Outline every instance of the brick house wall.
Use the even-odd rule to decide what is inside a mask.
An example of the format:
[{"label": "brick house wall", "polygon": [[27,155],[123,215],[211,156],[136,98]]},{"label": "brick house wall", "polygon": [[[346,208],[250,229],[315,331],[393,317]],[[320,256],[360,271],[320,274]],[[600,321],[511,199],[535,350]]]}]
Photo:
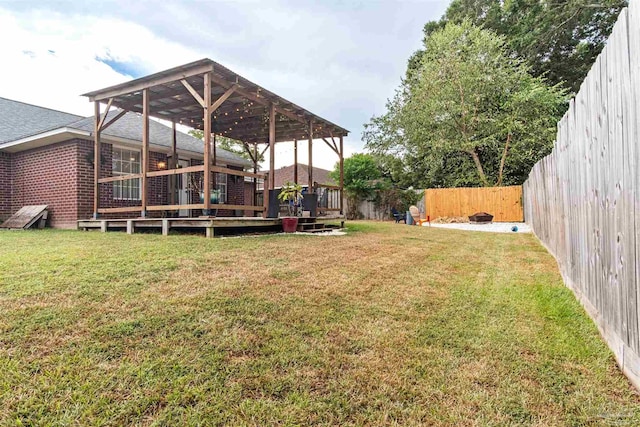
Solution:
[{"label": "brick house wall", "polygon": [[[244,181],[244,199],[248,205],[255,205],[254,194],[254,186],[253,182],[248,181]],[[256,212],[249,210],[244,210],[244,215],[249,217],[256,216]]]},{"label": "brick house wall", "polygon": [[[78,214],[78,219],[84,219],[93,217],[94,170],[93,165],[93,141],[80,141],[78,151],[78,187],[81,191],[77,192]],[[159,205],[168,203],[168,177],[153,177],[148,179],[148,205]],[[100,184],[100,208],[140,206],[141,201],[137,200],[113,200],[113,183]],[[103,143],[101,147],[100,176],[103,178],[112,176],[112,144]],[[167,162],[167,154],[155,152],[149,151],[149,171],[159,170],[158,165],[160,161]],[[131,212],[129,213],[104,214],[100,217],[107,218],[133,218],[141,216],[139,212]],[[151,217],[162,217],[162,212],[146,212]]]},{"label": "brick house wall", "polygon": [[[227,175],[227,204],[243,205],[245,200],[244,176]],[[217,214],[220,216],[243,216],[245,211],[236,211],[222,210]],[[231,165],[227,168],[242,171],[244,168]]]},{"label": "brick house wall", "polygon": [[[44,204],[49,205],[49,225],[58,228],[75,228],[77,219],[87,219],[93,216],[94,169],[93,142],[81,139],[73,139],[47,146],[15,153],[0,152],[0,219],[7,217],[25,205]],[[169,176],[148,178],[148,205],[169,204]],[[140,206],[140,200],[113,200],[113,183],[101,184],[101,207]],[[244,204],[244,181],[241,176],[234,180],[229,174],[227,184],[227,199],[229,204]],[[101,177],[112,177],[112,144],[103,143],[101,149]],[[169,162],[165,153],[149,152],[149,171],[159,170],[158,162]],[[100,215],[105,218],[116,218],[139,217],[138,212]],[[218,210],[218,216],[234,216],[237,212],[229,210]],[[162,211],[147,212],[148,216],[158,217],[165,215]],[[192,203],[199,203],[199,195],[194,191],[191,195]],[[193,216],[201,215],[201,211],[192,211]],[[192,160],[192,164],[202,164],[201,160]],[[242,171],[242,167],[229,167]]]},{"label": "brick house wall", "polygon": [[77,219],[87,219],[92,218],[93,214],[94,171],[93,164],[93,142],[82,140],[78,140],[77,145],[77,174],[76,178],[78,183],[77,185],[78,191],[75,195],[75,199],[77,204]]},{"label": "brick house wall", "polygon": [[3,221],[11,215],[11,191],[12,183],[11,158],[9,153],[0,152],[0,222]]},{"label": "brick house wall", "polygon": [[77,217],[77,205],[75,197],[78,191],[77,186],[77,168],[78,144],[76,140],[70,140],[43,147],[10,154],[12,178],[11,189],[11,212],[15,212],[23,206],[45,204],[49,206],[49,224],[54,227],[67,228],[75,228]]}]

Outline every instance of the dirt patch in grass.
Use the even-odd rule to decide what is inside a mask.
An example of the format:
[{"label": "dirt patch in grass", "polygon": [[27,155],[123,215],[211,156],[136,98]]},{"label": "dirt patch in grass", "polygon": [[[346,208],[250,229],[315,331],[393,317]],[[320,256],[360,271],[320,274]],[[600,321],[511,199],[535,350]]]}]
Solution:
[{"label": "dirt patch in grass", "polygon": [[640,399],[619,370],[592,323],[559,278],[555,262],[529,234],[498,235],[381,223],[351,222],[348,234],[325,239],[301,235],[207,240],[197,236],[132,235],[51,231],[0,234],[0,399],[0,425],[30,424],[177,425],[592,425],[639,425]]}]

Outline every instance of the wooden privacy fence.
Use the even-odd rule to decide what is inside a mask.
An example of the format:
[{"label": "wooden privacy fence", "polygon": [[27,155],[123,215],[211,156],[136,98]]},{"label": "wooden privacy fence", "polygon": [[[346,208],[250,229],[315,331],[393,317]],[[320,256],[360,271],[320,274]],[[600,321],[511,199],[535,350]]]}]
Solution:
[{"label": "wooden privacy fence", "polygon": [[431,189],[425,190],[426,215],[433,219],[440,217],[455,217],[468,216],[481,211],[487,212],[494,215],[494,221],[501,222],[523,222],[522,186],[508,186],[503,187],[459,188]]},{"label": "wooden privacy fence", "polygon": [[556,258],[566,284],[571,288],[598,326],[603,336],[613,351],[620,366],[636,387],[640,388],[640,341],[639,336],[640,260],[640,114],[640,0],[632,0],[628,9],[622,11],[605,48],[594,64],[567,112],[559,124],[553,152],[536,164],[524,185],[525,217],[536,235]]}]

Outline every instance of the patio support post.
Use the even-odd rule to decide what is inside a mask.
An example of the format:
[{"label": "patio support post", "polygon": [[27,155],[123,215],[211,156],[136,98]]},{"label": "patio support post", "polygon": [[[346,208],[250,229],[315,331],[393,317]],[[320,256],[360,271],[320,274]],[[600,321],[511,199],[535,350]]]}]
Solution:
[{"label": "patio support post", "polygon": [[294,139],[294,184],[298,184],[298,143],[297,139]]},{"label": "patio support post", "polygon": [[344,153],[343,140],[343,136],[340,136],[339,155],[340,180],[340,214],[344,216],[344,195],[343,197],[344,189]]},{"label": "patio support post", "polygon": [[[258,152],[257,143],[255,143],[254,146],[252,160],[253,158],[253,173],[256,174],[258,173]],[[252,177],[253,183],[252,203],[253,205],[257,205],[257,177]],[[253,216],[256,216],[257,212],[253,212]]]},{"label": "patio support post", "polygon": [[267,173],[264,179],[263,186],[263,213],[262,217],[267,219],[269,203],[268,193],[269,195],[269,190],[270,174]]},{"label": "patio support post", "polygon": [[[275,186],[275,175],[274,171],[275,167],[275,145],[276,133],[275,110],[275,105],[271,103],[270,107],[269,118],[269,139],[270,161],[269,181],[270,183],[269,188],[274,190]],[[268,197],[268,195],[265,196]]]},{"label": "patio support post", "polygon": [[[172,120],[172,148],[171,161],[168,167],[170,169],[176,169],[178,161],[177,156],[177,133],[175,120]],[[177,175],[170,175],[169,178],[170,204],[175,206],[176,202],[177,180]]]},{"label": "patio support post", "polygon": [[99,215],[98,213],[100,196],[99,191],[100,167],[100,153],[101,149],[100,136],[100,130],[99,126],[100,120],[100,104],[97,100],[94,104],[95,111],[94,124],[94,209],[93,218],[98,219]]},{"label": "patio support post", "polygon": [[211,211],[211,120],[212,116],[210,111],[211,105],[211,72],[204,73],[204,105],[203,110],[204,114],[203,118],[204,122],[204,192],[203,196],[204,202],[203,216],[209,216]]},{"label": "patio support post", "polygon": [[[213,166],[217,166],[216,142],[217,143],[216,135],[217,134],[213,133],[212,142],[212,155],[211,153],[212,158],[212,162]],[[216,184],[217,186],[217,174],[214,172],[212,175],[212,184],[211,184],[213,189],[217,189]],[[210,110],[210,114],[211,116],[214,112]],[[220,203],[219,197],[216,203]]]},{"label": "patio support post", "polygon": [[141,216],[146,218],[147,196],[147,175],[149,168],[149,93],[148,89],[143,89],[143,121],[142,144],[142,168],[141,197]]},{"label": "patio support post", "polygon": [[313,121],[310,120],[308,126],[309,126],[308,133],[308,148],[309,154],[308,177],[308,187],[307,191],[310,195],[313,190],[313,151],[312,153],[313,147]]}]

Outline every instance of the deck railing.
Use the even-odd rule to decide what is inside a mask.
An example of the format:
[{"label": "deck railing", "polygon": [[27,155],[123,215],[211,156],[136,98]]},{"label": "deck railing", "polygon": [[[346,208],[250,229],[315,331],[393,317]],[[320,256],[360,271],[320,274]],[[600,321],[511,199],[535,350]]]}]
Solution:
[{"label": "deck railing", "polygon": [[317,206],[318,216],[325,216],[330,214],[343,213],[342,195],[342,191],[340,186],[327,185],[314,182],[314,192],[318,195]]},{"label": "deck railing", "polygon": [[[196,165],[194,166],[164,170],[150,171],[145,173],[123,175],[100,178],[97,184],[104,184],[133,179],[141,179],[175,175],[189,173],[204,173],[204,165]],[[185,209],[204,209],[205,203],[192,203],[188,204],[146,205],[146,211],[169,211]],[[235,176],[264,179],[265,173],[254,173],[218,166],[210,166],[211,174],[220,173]],[[265,208],[263,205],[242,205],[223,203],[217,203],[209,205],[215,210],[221,209],[232,210],[245,210],[257,212],[263,212]],[[98,214],[137,212],[142,212],[142,206],[122,206],[120,207],[103,207],[98,209]]]}]

